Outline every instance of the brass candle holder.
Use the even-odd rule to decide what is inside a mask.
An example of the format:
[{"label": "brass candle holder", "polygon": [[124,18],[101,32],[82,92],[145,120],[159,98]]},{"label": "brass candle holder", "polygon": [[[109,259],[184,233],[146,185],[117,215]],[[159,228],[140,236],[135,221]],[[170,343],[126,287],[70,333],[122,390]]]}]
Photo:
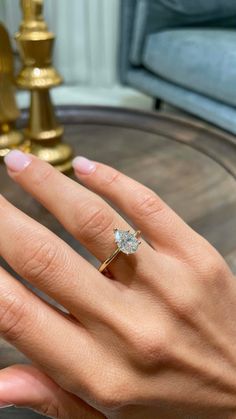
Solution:
[{"label": "brass candle holder", "polygon": [[30,142],[30,146],[31,152],[40,158],[50,163],[63,172],[67,171],[71,169],[72,150],[69,145],[62,143],[63,127],[59,125],[56,119],[50,95],[50,88],[57,86],[62,82],[61,77],[52,65],[51,59],[54,40],[54,34],[48,30],[47,26],[42,14],[43,0],[20,0],[23,16],[19,31],[15,36],[19,49],[23,65],[21,70],[16,79],[17,86],[21,89],[30,89],[30,111],[28,127],[24,131],[26,137]]},{"label": "brass candle holder", "polygon": [[19,115],[19,111],[17,107],[14,95],[13,66],[13,55],[8,34],[4,27],[0,22],[0,159],[4,157],[12,148],[19,147],[22,143],[24,138],[22,133],[15,129],[15,122]]}]

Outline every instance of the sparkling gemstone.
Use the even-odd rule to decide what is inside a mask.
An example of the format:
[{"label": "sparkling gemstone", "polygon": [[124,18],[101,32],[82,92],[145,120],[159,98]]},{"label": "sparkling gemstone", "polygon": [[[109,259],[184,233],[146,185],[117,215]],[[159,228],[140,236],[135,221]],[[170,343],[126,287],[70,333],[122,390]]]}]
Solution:
[{"label": "sparkling gemstone", "polygon": [[120,250],[121,251],[126,254],[131,254],[136,252],[140,243],[139,242],[135,235],[135,233],[131,233],[128,231],[124,231],[116,229],[114,232],[115,237],[115,241],[117,245]]}]

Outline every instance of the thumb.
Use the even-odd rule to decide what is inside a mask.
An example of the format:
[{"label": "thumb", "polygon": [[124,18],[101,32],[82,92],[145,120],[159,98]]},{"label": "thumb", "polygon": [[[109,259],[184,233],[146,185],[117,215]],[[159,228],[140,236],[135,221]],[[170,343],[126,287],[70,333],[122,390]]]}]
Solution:
[{"label": "thumb", "polygon": [[91,407],[76,396],[65,391],[46,375],[34,366],[30,365],[13,365],[0,371],[0,407],[6,407],[13,404],[17,407],[26,407],[34,410],[41,414],[52,418],[61,419],[100,419],[105,417],[101,413],[96,411]]}]

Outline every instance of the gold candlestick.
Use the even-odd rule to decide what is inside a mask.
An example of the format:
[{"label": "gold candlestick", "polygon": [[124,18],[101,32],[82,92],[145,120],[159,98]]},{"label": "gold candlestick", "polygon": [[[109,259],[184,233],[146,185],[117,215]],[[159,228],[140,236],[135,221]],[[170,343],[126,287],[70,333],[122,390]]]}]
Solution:
[{"label": "gold candlestick", "polygon": [[24,89],[29,89],[31,94],[29,123],[25,131],[25,136],[31,141],[31,152],[46,161],[54,165],[61,171],[66,171],[70,170],[71,166],[72,151],[70,146],[61,142],[63,131],[63,127],[59,125],[56,119],[50,96],[49,89],[60,84],[62,80],[60,76],[52,65],[51,58],[54,40],[54,34],[49,31],[42,15],[43,0],[21,0],[21,5],[23,16],[19,31],[15,36],[23,63],[23,67],[17,77],[16,82],[19,88]]},{"label": "gold candlestick", "polygon": [[17,107],[14,95],[13,72],[13,55],[8,34],[6,30],[2,24],[0,24],[0,158],[2,158],[13,148],[17,147],[23,143],[23,134],[15,129],[15,122],[19,115],[19,111]]}]

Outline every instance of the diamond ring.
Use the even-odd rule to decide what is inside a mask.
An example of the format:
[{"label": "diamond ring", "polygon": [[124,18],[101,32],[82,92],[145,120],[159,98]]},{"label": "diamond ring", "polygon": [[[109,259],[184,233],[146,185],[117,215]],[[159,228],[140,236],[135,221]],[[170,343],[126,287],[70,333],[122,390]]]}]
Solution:
[{"label": "diamond ring", "polygon": [[101,264],[99,268],[99,272],[103,272],[107,267],[115,258],[120,252],[121,252],[127,255],[135,253],[141,243],[138,239],[141,233],[140,231],[135,231],[137,232],[132,233],[129,231],[125,231],[117,229],[112,230],[114,231],[115,242],[117,246],[116,250]]}]

